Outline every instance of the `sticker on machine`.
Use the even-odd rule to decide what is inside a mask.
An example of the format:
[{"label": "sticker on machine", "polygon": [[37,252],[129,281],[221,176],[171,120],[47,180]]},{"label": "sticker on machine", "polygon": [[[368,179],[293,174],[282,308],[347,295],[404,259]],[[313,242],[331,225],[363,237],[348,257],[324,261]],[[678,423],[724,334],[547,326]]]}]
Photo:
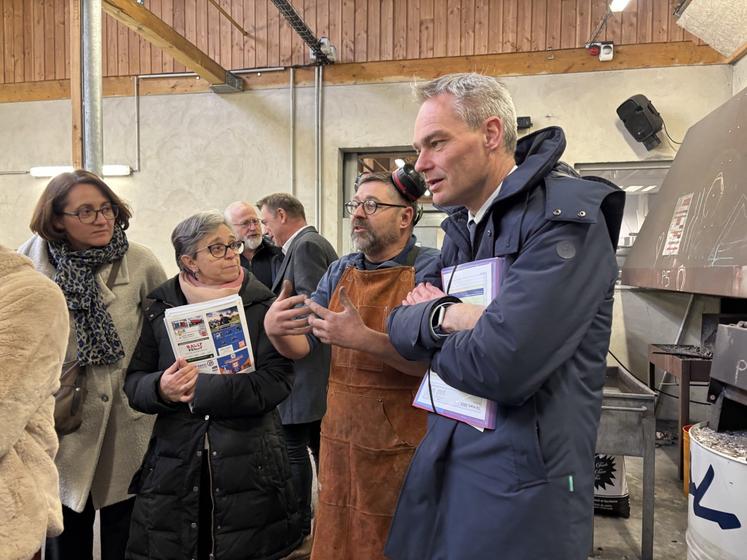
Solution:
[{"label": "sticker on machine", "polygon": [[678,198],[670,224],[667,235],[662,254],[664,256],[674,256],[678,255],[680,246],[683,236],[690,208],[694,197],[694,193],[689,193]]}]

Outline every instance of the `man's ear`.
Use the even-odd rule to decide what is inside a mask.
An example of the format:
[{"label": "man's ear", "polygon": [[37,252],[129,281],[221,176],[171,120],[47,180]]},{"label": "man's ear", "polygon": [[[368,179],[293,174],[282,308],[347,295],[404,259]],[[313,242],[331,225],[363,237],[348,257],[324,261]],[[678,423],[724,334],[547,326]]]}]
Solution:
[{"label": "man's ear", "polygon": [[483,128],[485,147],[490,151],[502,149],[503,143],[504,127],[499,117],[493,116],[485,120],[483,124]]},{"label": "man's ear", "polygon": [[400,226],[403,230],[404,229],[408,228],[413,225],[414,220],[415,216],[415,210],[410,206],[405,207],[401,213]]},{"label": "man's ear", "polygon": [[287,221],[287,214],[284,209],[280,208],[279,208],[275,211],[275,215],[282,224],[285,224]]}]

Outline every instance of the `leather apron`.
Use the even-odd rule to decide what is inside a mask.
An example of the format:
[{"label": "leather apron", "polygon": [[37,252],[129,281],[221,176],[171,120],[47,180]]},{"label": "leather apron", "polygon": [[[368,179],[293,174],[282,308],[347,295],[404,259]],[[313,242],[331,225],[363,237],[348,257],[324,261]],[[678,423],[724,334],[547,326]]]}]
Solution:
[{"label": "leather apron", "polygon": [[[319,499],[315,517],[315,532],[311,560],[385,560],[383,550],[401,486],[415,449],[425,433],[427,414],[411,405],[420,382],[420,378],[401,373],[370,354],[333,346],[331,362],[326,414],[321,425]],[[329,309],[338,312],[343,310],[338,293],[343,286],[368,328],[386,333],[386,320],[391,310],[400,304],[415,284],[415,271],[410,265],[366,271],[351,267],[346,269],[330,301]]]}]

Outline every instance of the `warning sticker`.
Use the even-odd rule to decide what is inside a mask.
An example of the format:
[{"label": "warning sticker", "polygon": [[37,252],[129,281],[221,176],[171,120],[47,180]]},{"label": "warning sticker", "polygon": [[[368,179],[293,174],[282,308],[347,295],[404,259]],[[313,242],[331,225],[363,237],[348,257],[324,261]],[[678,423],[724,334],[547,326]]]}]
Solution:
[{"label": "warning sticker", "polygon": [[662,253],[663,256],[671,256],[678,255],[690,208],[694,197],[694,192],[680,197],[676,204],[672,219],[669,227],[665,244]]}]

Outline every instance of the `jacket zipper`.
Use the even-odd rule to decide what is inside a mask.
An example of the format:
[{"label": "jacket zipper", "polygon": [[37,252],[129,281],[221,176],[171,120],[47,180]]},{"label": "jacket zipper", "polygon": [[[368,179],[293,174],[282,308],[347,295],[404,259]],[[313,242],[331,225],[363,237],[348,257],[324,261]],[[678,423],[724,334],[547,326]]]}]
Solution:
[{"label": "jacket zipper", "polygon": [[208,454],[208,458],[207,465],[208,465],[209,491],[211,504],[210,517],[211,545],[211,552],[209,556],[210,560],[214,560],[215,556],[215,518],[214,520],[215,505],[213,489],[213,477],[211,463],[211,452],[209,440],[207,432],[205,434],[205,448]]}]

